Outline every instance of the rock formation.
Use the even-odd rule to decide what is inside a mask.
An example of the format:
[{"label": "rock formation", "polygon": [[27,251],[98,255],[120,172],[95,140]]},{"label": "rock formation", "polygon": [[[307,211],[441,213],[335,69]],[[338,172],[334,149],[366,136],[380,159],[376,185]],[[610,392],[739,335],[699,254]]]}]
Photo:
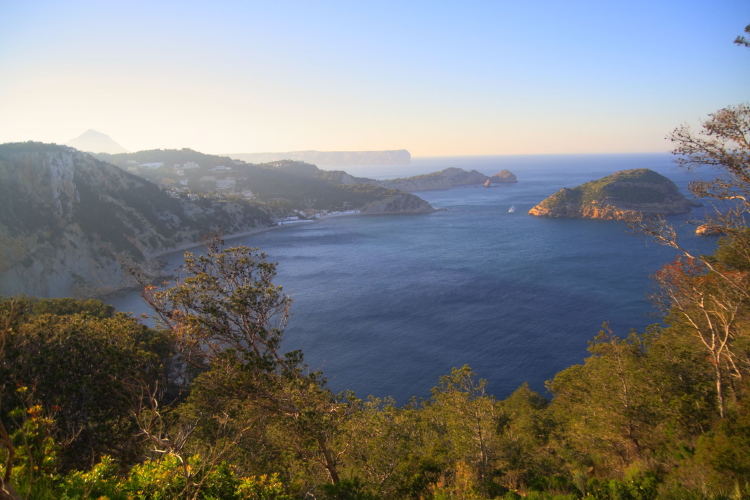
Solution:
[{"label": "rock formation", "polygon": [[490,181],[494,184],[505,183],[516,183],[517,179],[515,175],[508,170],[505,169],[495,174],[490,177]]},{"label": "rock formation", "polygon": [[635,214],[650,215],[668,215],[686,213],[699,204],[685,198],[671,180],[649,169],[633,169],[618,172],[609,176],[582,185],[572,189],[563,188],[530,210],[531,215],[551,217],[574,217],[604,219],[625,219]]},{"label": "rock formation", "polygon": [[229,233],[272,224],[269,214],[247,203],[207,201],[197,204],[169,197],[156,185],[79,151],[63,146],[28,142],[0,145],[0,295],[28,294],[47,297],[70,296],[84,297],[116,290],[136,283],[127,269],[134,268],[149,276],[157,276],[161,265],[150,257],[177,244],[198,241],[201,237],[220,230]]},{"label": "rock formation", "polygon": [[699,236],[720,236],[726,233],[722,228],[715,225],[707,224],[703,224],[696,227],[695,234]]}]

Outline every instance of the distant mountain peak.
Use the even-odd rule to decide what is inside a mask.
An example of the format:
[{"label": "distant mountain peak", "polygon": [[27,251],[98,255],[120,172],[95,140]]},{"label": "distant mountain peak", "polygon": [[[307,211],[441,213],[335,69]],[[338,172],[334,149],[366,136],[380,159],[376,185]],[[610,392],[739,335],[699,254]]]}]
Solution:
[{"label": "distant mountain peak", "polygon": [[112,139],[107,135],[91,129],[89,129],[78,137],[71,140],[66,143],[67,146],[73,147],[82,151],[94,153],[105,153],[112,154],[127,153],[128,151]]}]

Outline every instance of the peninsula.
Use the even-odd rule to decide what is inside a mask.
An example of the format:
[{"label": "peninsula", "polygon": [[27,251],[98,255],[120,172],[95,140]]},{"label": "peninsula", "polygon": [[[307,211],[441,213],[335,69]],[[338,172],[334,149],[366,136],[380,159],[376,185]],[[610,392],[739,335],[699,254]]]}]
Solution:
[{"label": "peninsula", "polygon": [[454,187],[476,185],[485,185],[488,181],[490,185],[516,183],[517,179],[515,175],[506,169],[491,176],[487,176],[475,170],[467,171],[461,168],[451,167],[440,171],[409,177],[384,180],[377,180],[368,178],[354,177],[342,171],[329,171],[324,174],[327,179],[347,185],[360,184],[367,184],[384,188],[410,192],[420,191],[449,189]]},{"label": "peninsula", "polygon": [[406,150],[362,151],[311,151],[303,151],[268,153],[247,153],[227,154],[230,158],[250,163],[266,163],[284,160],[291,160],[314,164],[320,166],[380,165],[391,165],[410,164],[412,155]]},{"label": "peninsula", "polygon": [[530,215],[550,217],[567,217],[622,220],[636,214],[651,215],[670,215],[689,212],[691,208],[701,205],[685,198],[671,180],[649,169],[632,169],[617,172],[609,176],[572,188],[564,188],[541,202],[529,211]]}]

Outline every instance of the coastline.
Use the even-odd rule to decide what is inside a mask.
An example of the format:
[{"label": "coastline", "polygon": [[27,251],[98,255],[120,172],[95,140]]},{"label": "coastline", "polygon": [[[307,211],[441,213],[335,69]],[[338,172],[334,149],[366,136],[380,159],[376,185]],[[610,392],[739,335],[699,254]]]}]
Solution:
[{"label": "coastline", "polygon": [[[348,216],[373,215],[374,214],[350,213],[343,214],[325,215],[315,219],[307,219],[298,221],[290,222],[255,228],[233,234],[219,235],[222,239],[227,240],[236,239],[251,235],[298,225],[306,223],[317,223],[324,219]],[[148,260],[155,259],[176,252],[197,248],[203,245],[204,241],[195,241],[180,244],[170,248],[147,255]]]},{"label": "coastline", "polygon": [[[150,260],[157,259],[166,255],[177,252],[200,247],[204,244],[204,241],[194,241],[190,242],[184,243],[152,253],[146,257]],[[281,225],[274,225],[272,226],[265,226],[227,235],[218,235],[223,239],[233,239],[251,235],[284,227]]]},{"label": "coastline", "polygon": [[[160,280],[171,276],[171,273],[165,273],[164,270],[167,265],[166,261],[161,260],[161,258],[174,253],[180,252],[202,247],[206,240],[183,243],[160,251],[151,253],[146,256],[147,260],[147,265],[157,266],[159,270],[153,277],[151,281],[155,284]],[[307,219],[295,222],[290,222],[268,226],[258,227],[235,233],[223,235],[220,235],[223,240],[232,240],[241,238],[252,235],[293,226],[303,223],[317,223],[324,219],[339,217],[368,215],[360,213],[343,213],[339,214],[322,216],[316,219]],[[104,301],[109,297],[133,290],[139,289],[141,285],[128,284],[114,289],[110,289],[102,293],[92,293],[93,297]]]}]

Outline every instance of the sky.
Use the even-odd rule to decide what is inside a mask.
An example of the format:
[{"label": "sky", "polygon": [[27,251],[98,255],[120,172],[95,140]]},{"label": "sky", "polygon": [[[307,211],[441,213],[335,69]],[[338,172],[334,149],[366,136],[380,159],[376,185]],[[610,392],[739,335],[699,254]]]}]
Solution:
[{"label": "sky", "polygon": [[214,154],[314,150],[335,151],[407,149],[414,156],[658,152],[671,149],[665,135],[681,124],[697,126],[708,114],[724,107],[750,101],[750,50],[731,43],[750,22],[749,0],[509,1],[324,1],[77,1],[0,0],[0,143],[31,140],[63,144],[90,129],[105,133],[128,150],[187,148]]}]

